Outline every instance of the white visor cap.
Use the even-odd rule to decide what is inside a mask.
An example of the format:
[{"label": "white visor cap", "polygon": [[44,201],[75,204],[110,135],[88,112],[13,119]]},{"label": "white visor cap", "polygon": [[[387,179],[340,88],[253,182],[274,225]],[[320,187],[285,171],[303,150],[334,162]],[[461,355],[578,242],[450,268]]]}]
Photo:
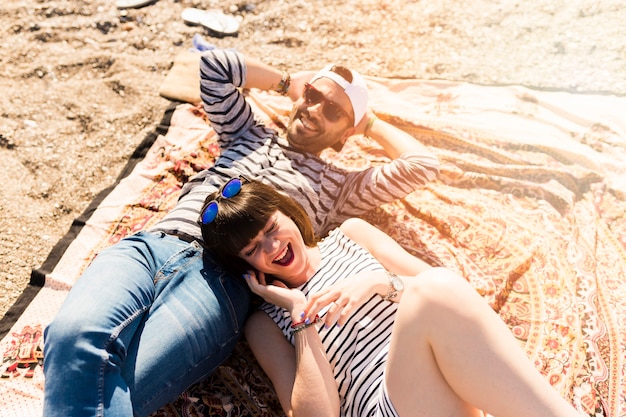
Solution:
[{"label": "white visor cap", "polygon": [[357,72],[353,70],[349,70],[352,74],[352,82],[350,83],[341,76],[331,70],[334,66],[334,64],[330,64],[317,73],[310,81],[311,84],[316,80],[323,77],[331,79],[342,88],[348,97],[351,103],[354,115],[354,126],[357,126],[358,124],[366,114],[368,102],[368,90],[364,78]]}]

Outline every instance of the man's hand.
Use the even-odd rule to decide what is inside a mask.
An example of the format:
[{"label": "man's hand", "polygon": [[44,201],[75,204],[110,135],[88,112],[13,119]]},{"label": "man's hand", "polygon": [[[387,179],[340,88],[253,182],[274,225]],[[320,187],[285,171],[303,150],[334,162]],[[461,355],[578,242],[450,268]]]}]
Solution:
[{"label": "man's hand", "polygon": [[302,71],[291,74],[291,82],[290,87],[288,93],[289,98],[294,102],[298,100],[302,95],[304,88],[305,83],[309,82],[316,73],[312,71]]}]

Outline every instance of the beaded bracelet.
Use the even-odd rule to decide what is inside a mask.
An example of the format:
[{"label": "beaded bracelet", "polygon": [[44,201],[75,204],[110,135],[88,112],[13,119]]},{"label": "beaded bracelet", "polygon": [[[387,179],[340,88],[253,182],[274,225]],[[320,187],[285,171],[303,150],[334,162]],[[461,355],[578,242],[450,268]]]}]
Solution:
[{"label": "beaded bracelet", "polygon": [[281,80],[278,84],[276,90],[279,94],[283,95],[287,95],[290,86],[291,78],[289,73],[285,71],[283,71]]},{"label": "beaded bracelet", "polygon": [[322,321],[322,320],[317,314],[313,321],[307,321],[307,320],[291,324],[292,331],[292,334],[296,335],[295,334]]},{"label": "beaded bracelet", "polygon": [[368,121],[368,122],[364,130],[364,137],[370,139],[368,132],[371,128],[375,121],[378,120],[376,116],[372,116]]}]

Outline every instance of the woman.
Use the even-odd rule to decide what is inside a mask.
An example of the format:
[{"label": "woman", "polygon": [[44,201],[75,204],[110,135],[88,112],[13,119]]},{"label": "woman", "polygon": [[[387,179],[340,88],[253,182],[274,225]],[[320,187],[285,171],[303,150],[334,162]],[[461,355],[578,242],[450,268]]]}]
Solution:
[{"label": "woman", "polygon": [[247,322],[245,332],[250,347],[274,385],[287,416],[482,416],[484,411],[496,416],[579,416],[572,406],[559,395],[535,369],[501,320],[463,278],[444,268],[431,268],[404,250],[386,234],[361,219],[350,219],[317,243],[306,214],[293,200],[258,182],[238,178],[230,181],[223,189],[207,198],[199,219],[205,241],[234,272],[243,272],[252,291],[267,301]]}]

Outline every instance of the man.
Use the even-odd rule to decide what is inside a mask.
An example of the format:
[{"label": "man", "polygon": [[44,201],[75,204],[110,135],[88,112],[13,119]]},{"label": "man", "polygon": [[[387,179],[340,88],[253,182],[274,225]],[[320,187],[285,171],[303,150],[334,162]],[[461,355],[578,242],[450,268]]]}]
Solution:
[{"label": "man", "polygon": [[[435,177],[438,172],[438,160],[423,145],[406,133],[367,114],[367,87],[361,75],[341,67],[326,67],[313,77],[305,72],[289,75],[233,51],[215,50],[203,53],[200,64],[201,96],[205,110],[218,137],[221,154],[213,167],[200,173],[184,186],[177,206],[152,229],[127,238],[101,252],[75,285],[45,334],[44,369],[46,380],[44,399],[44,416],[132,415],[144,416],[173,400],[191,384],[206,377],[227,358],[239,338],[249,307],[250,294],[246,284],[238,277],[228,276],[201,246],[202,237],[197,221],[205,197],[232,177],[242,174],[270,184],[294,196],[303,206],[313,221],[317,233],[322,235],[348,218],[357,216],[381,204],[404,196]],[[388,164],[358,172],[347,172],[324,162],[318,155],[327,147],[339,147],[353,134],[365,134],[379,143],[393,160]],[[241,91],[240,87],[279,91],[295,100],[285,137],[257,122]]]}]

